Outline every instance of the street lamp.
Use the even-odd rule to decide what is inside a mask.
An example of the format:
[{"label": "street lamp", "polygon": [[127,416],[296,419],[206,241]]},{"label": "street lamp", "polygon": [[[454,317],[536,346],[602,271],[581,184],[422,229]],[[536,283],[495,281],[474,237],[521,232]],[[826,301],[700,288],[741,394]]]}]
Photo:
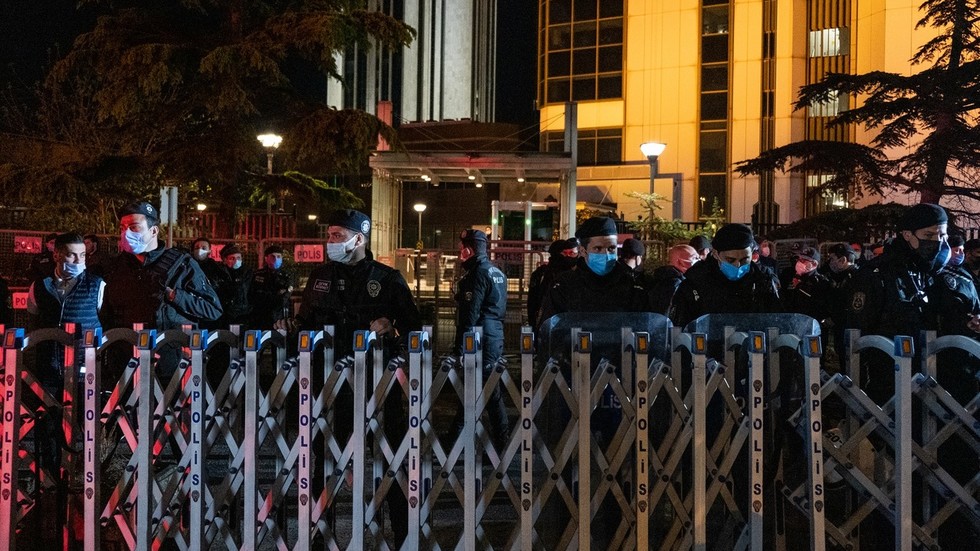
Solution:
[{"label": "street lamp", "polygon": [[[666,144],[658,142],[646,142],[640,145],[641,153],[648,159],[650,167],[650,194],[654,193],[655,180],[658,174],[658,161],[659,157],[665,150]],[[680,202],[677,196],[678,192],[677,180],[675,179],[672,201],[672,216],[675,220],[680,218]]]},{"label": "street lamp", "polygon": [[418,213],[418,232],[416,248],[421,250],[424,245],[422,239],[422,213],[426,210],[427,206],[423,203],[417,203],[413,205],[413,209]]},{"label": "street lamp", "polygon": [[[275,151],[280,145],[283,139],[281,136],[271,133],[258,135],[257,138],[266,150],[267,154],[267,175],[273,175],[273,159]],[[272,202],[271,189],[267,199],[267,214],[272,215]]]}]

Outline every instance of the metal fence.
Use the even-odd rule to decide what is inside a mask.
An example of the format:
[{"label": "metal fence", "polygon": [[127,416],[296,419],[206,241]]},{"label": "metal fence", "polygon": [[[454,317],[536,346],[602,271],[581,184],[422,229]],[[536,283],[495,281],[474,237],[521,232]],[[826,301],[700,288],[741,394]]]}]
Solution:
[{"label": "metal fence", "polygon": [[[946,353],[976,363],[980,350],[977,340],[923,334],[918,353],[912,338],[850,335],[846,369],[836,375],[821,371],[819,326],[812,319],[797,315],[704,316],[682,330],[656,314],[592,314],[555,316],[537,338],[526,328],[512,363],[498,362],[483,381],[480,330],[467,333],[463,357],[438,357],[428,330],[409,334],[407,351],[389,357],[371,332],[356,332],[351,356],[336,357],[331,328],[301,333],[290,343],[274,332],[112,330],[107,333],[9,329],[4,333],[0,390],[0,548],[25,549],[53,541],[88,549],[224,548],[231,549],[590,549],[792,549],[965,548],[955,543],[980,530],[979,396],[947,391],[936,382]],[[880,406],[862,391],[862,363],[871,354],[894,365],[895,396]],[[53,344],[67,366],[61,391],[38,381],[31,364]],[[496,439],[481,414],[498,384],[514,428],[507,438]],[[182,359],[171,375],[156,358],[173,352]]]}]

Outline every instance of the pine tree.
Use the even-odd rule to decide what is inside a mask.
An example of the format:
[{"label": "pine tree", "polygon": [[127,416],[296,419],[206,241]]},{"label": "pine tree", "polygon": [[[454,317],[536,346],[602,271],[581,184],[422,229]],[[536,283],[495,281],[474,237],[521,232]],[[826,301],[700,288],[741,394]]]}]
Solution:
[{"label": "pine tree", "polygon": [[[834,126],[857,124],[877,133],[869,145],[823,141],[799,141],[764,152],[759,157],[738,163],[737,171],[744,175],[785,169],[792,172],[831,175],[822,187],[814,191],[843,191],[857,194],[916,193],[922,202],[938,203],[941,198],[957,214],[971,214],[959,199],[980,199],[980,27],[980,2],[976,0],[928,0],[919,7],[924,14],[916,27],[930,26],[938,30],[937,36],[920,47],[910,61],[922,70],[908,76],[879,71],[856,75],[831,73],[819,82],[801,88],[795,106],[797,110],[830,100],[840,93],[863,100],[860,105],[831,118],[828,124]],[[883,151],[897,151],[914,144],[905,154],[889,158]]]}]

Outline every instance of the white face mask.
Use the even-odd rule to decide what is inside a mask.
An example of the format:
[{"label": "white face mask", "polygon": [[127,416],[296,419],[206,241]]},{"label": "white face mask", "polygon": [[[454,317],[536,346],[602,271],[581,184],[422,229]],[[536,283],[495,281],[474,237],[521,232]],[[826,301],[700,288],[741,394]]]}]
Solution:
[{"label": "white face mask", "polygon": [[349,262],[353,256],[353,252],[356,248],[355,244],[357,235],[354,235],[347,241],[343,243],[327,243],[327,256],[332,261],[345,264]]},{"label": "white face mask", "polygon": [[204,260],[209,257],[210,253],[210,249],[200,249],[200,248],[195,251],[195,254],[198,260]]},{"label": "white face mask", "polygon": [[147,244],[143,240],[143,234],[126,229],[121,236],[119,246],[121,250],[135,254],[141,254],[147,249]]}]

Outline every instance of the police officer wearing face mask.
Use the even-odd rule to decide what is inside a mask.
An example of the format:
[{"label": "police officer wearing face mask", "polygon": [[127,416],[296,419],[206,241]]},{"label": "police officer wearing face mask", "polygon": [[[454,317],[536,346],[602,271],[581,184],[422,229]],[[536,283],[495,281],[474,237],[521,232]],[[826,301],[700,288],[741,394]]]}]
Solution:
[{"label": "police officer wearing face mask", "polygon": [[585,220],[575,233],[580,245],[578,259],[574,269],[560,274],[544,300],[539,324],[554,315],[566,312],[640,312],[649,311],[646,293],[635,281],[631,269],[619,261],[617,252],[618,232],[614,221],[607,217],[596,217]]},{"label": "police officer wearing face mask", "polygon": [[252,270],[244,266],[243,250],[235,244],[228,244],[223,247],[220,252],[222,263],[212,282],[223,308],[223,315],[219,323],[220,327],[227,328],[231,325],[243,325],[249,322],[251,314],[251,306],[249,302],[250,287],[252,280]]},{"label": "police officer wearing face mask", "polygon": [[549,259],[548,263],[538,267],[532,272],[529,282],[527,305],[528,324],[535,330],[538,326],[540,310],[546,295],[551,288],[558,275],[574,267],[578,256],[578,242],[575,238],[555,240],[549,247]]},{"label": "police officer wearing face mask", "polygon": [[[139,201],[125,205],[118,213],[120,220],[120,253],[106,265],[104,278],[106,286],[102,317],[105,326],[109,328],[130,327],[138,322],[146,328],[161,331],[180,328],[184,325],[196,326],[201,322],[217,320],[223,312],[218,297],[199,266],[186,251],[166,247],[159,239],[159,215],[151,203]],[[161,354],[160,372],[165,376],[173,372],[180,357],[175,354]]]},{"label": "police officer wearing face mask", "polygon": [[803,314],[811,317],[823,323],[830,313],[828,304],[833,286],[829,279],[818,271],[820,263],[820,253],[814,247],[802,247],[798,253],[794,269],[795,275],[788,286],[782,290],[781,294],[784,302],[784,311]]},{"label": "police officer wearing face mask", "polygon": [[[277,321],[274,327],[292,332],[297,329],[322,330],[325,325],[335,326],[334,344],[336,357],[340,359],[353,354],[353,336],[355,330],[369,330],[375,332],[386,352],[387,359],[399,354],[406,348],[409,332],[422,329],[421,318],[408,286],[399,271],[376,261],[367,246],[372,222],[366,215],[355,210],[341,210],[329,215],[327,253],[329,261],[313,269],[307,281],[298,316]],[[400,441],[407,423],[400,391],[390,394],[384,405],[387,432],[391,441]],[[399,546],[407,534],[407,502],[401,489],[393,487],[386,495],[393,529]],[[337,397],[335,434],[340,442],[346,441],[352,429],[353,419],[353,397],[348,389]]]},{"label": "police officer wearing face mask", "polygon": [[291,273],[283,268],[283,248],[277,245],[271,245],[264,250],[264,267],[254,273],[251,284],[249,300],[252,306],[253,320],[253,327],[263,329],[271,328],[275,322],[284,318],[290,317],[292,313],[291,298],[293,283],[293,278]]},{"label": "police officer wearing face mask", "polygon": [[[455,298],[457,306],[456,327],[454,350],[457,355],[462,355],[464,334],[476,325],[482,327],[482,355],[484,381],[490,376],[495,365],[502,356],[504,343],[504,321],[507,303],[507,277],[487,258],[487,237],[484,232],[472,229],[463,231],[460,237],[460,258],[463,274],[457,283]],[[498,385],[491,395],[485,409],[489,419],[489,428],[495,446],[500,449],[505,445],[509,432],[509,422]],[[457,430],[462,428],[464,418],[462,407],[457,414],[455,423]],[[465,407],[474,407],[471,403]]]},{"label": "police officer wearing face mask", "polygon": [[217,277],[221,270],[221,264],[210,257],[212,248],[210,241],[203,237],[199,237],[193,243],[191,250],[191,254],[194,259],[200,266],[204,273],[212,283]]},{"label": "police officer wearing face mask", "polygon": [[710,313],[747,313],[776,312],[781,310],[777,281],[772,275],[751,261],[755,241],[751,228],[742,224],[727,224],[719,229],[712,240],[713,248],[708,258],[694,265],[687,271],[671,305],[669,315],[674,324],[682,327],[702,315]]},{"label": "police officer wearing face mask", "polygon": [[[947,215],[943,208],[934,204],[923,203],[911,207],[902,217],[897,228],[900,234],[885,245],[883,253],[863,265],[852,281],[848,310],[848,327],[860,329],[863,334],[883,335],[890,338],[899,335],[909,335],[917,338],[921,330],[935,328],[936,307],[930,301],[928,296],[936,275],[950,257],[950,250],[947,240]],[[891,362],[865,361],[864,377],[868,394],[877,404],[882,404],[893,395],[894,379]]]}]

